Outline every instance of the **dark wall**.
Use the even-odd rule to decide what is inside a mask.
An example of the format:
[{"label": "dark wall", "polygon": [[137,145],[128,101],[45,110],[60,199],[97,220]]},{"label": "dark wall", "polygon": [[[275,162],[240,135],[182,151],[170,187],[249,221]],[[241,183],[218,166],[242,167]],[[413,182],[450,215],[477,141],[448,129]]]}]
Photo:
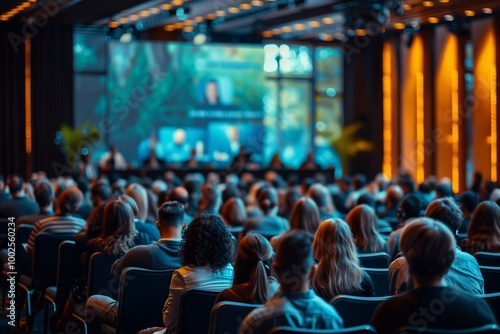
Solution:
[{"label": "dark wall", "polygon": [[31,31],[31,54],[32,150],[31,156],[26,154],[25,125],[25,45],[26,27],[21,24],[11,23],[1,23],[0,28],[0,65],[2,69],[0,76],[0,173],[5,175],[16,173],[26,176],[32,171],[44,170],[51,176],[58,175],[53,167],[54,162],[62,163],[64,159],[54,141],[55,132],[60,128],[61,123],[65,122],[72,125],[73,114],[73,31],[71,26],[54,26],[48,25]]},{"label": "dark wall", "polygon": [[344,116],[346,125],[362,121],[363,127],[358,134],[360,139],[368,140],[374,144],[374,149],[370,152],[360,153],[352,159],[349,173],[362,173],[371,179],[382,170],[383,148],[383,101],[382,78],[382,61],[383,39],[378,36],[352,37],[344,46],[344,65],[345,87]]}]

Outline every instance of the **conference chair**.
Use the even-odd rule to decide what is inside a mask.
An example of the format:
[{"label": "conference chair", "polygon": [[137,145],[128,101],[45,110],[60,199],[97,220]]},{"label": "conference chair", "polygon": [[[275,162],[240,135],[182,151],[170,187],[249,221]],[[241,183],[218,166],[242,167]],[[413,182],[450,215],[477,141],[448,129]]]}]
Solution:
[{"label": "conference chair", "polygon": [[344,321],[344,327],[352,327],[365,325],[369,324],[373,314],[378,306],[384,301],[389,298],[389,296],[381,297],[363,297],[344,295],[340,295],[331,299],[330,303],[336,310]]},{"label": "conference chair", "polygon": [[59,246],[57,270],[57,276],[56,285],[48,287],[45,292],[44,333],[46,333],[49,315],[49,307],[52,306],[52,312],[55,312],[58,307],[63,307],[66,300],[70,293],[71,287],[75,280],[81,273],[80,257],[84,249],[83,247],[76,245],[74,241],[63,241]]},{"label": "conference chair", "polygon": [[484,292],[487,293],[493,293],[500,292],[500,267],[494,267],[482,266],[480,265],[479,267],[483,277],[484,281]]},{"label": "conference chair", "polygon": [[115,278],[111,272],[111,268],[116,259],[106,255],[103,253],[99,252],[94,254],[90,257],[89,264],[88,278],[87,285],[88,297],[98,294],[107,296],[117,300],[118,296],[119,281]]},{"label": "conference chair", "polygon": [[241,325],[246,316],[253,310],[262,305],[256,304],[251,304],[225,301],[216,304],[213,308],[211,312],[210,325],[209,334],[215,334],[238,333]]},{"label": "conference chair", "polygon": [[409,327],[405,327],[398,330],[397,334],[500,334],[500,327],[495,324],[490,324],[492,325],[487,325],[479,327],[467,329],[435,329],[429,328]]},{"label": "conference chair", "polygon": [[150,327],[163,327],[162,310],[165,302],[169,294],[169,286],[174,270],[151,270],[133,267],[128,267],[121,273],[120,280],[118,298],[118,320],[116,327],[105,324],[101,325],[101,332],[108,334],[135,334],[142,329]]},{"label": "conference chair", "polygon": [[[32,309],[32,305],[31,296],[36,292],[43,294],[47,287],[56,285],[57,279],[57,269],[59,245],[66,240],[73,239],[74,234],[60,234],[44,232],[38,234],[35,239],[35,244],[33,254],[31,276],[21,275],[18,284],[19,289],[18,293],[23,295],[21,301],[26,301],[27,325],[31,330],[35,314]],[[17,305],[19,313],[22,302],[18,301]]]},{"label": "conference chair", "polygon": [[315,334],[375,334],[376,332],[372,326],[366,325],[365,326],[361,326],[336,330],[312,329],[302,329],[290,327],[280,327],[274,328],[268,333],[273,334],[300,334],[304,333]]},{"label": "conference chair", "polygon": [[215,303],[216,297],[221,291],[193,289],[187,289],[182,294],[180,300],[180,307],[178,325],[178,333],[181,334],[204,333],[208,333],[210,322],[211,311]]},{"label": "conference chair", "polygon": [[480,266],[487,266],[500,268],[500,253],[486,252],[478,252],[474,255]]},{"label": "conference chair", "polygon": [[485,300],[489,305],[495,315],[496,318],[498,323],[500,324],[500,293],[493,293],[489,294],[479,295],[477,296]]},{"label": "conference chair", "polygon": [[10,222],[8,218],[0,218],[0,250],[2,249],[6,249],[8,244],[8,226]]},{"label": "conference chair", "polygon": [[389,295],[389,285],[388,268],[363,268],[368,275],[369,275],[373,282],[375,290],[375,296],[380,297]]},{"label": "conference chair", "polygon": [[378,252],[376,253],[358,253],[358,257],[360,262],[361,267],[372,268],[388,268],[390,264],[390,255],[384,252]]}]

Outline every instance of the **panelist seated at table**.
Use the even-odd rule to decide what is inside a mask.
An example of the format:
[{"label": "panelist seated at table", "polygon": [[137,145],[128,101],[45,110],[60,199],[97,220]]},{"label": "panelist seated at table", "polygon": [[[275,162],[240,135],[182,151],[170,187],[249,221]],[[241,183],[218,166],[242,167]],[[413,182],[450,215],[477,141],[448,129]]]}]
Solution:
[{"label": "panelist seated at table", "polygon": [[172,135],[172,141],[165,143],[167,162],[184,162],[190,160],[190,153],[191,147],[186,141],[186,131],[183,129],[176,129]]},{"label": "panelist seated at table", "polygon": [[118,151],[118,147],[115,145],[111,145],[109,152],[105,153],[102,157],[99,166],[103,171],[116,170],[122,170],[126,169],[127,165],[125,160],[122,154]]}]

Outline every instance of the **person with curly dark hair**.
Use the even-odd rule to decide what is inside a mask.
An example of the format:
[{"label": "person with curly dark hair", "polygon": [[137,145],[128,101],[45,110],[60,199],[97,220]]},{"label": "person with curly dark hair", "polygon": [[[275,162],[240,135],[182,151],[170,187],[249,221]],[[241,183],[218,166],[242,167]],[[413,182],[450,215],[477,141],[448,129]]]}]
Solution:
[{"label": "person with curly dark hair", "polygon": [[[231,235],[222,219],[216,215],[203,213],[196,216],[183,233],[180,254],[182,267],[174,272],[170,284],[170,292],[163,309],[163,321],[166,327],[166,333],[176,333],[180,302],[180,298],[184,290],[192,288],[207,289],[221,291],[232,286],[234,271],[231,263],[234,259],[235,247]],[[153,327],[142,331],[139,333],[151,333],[162,330],[161,328]]]}]

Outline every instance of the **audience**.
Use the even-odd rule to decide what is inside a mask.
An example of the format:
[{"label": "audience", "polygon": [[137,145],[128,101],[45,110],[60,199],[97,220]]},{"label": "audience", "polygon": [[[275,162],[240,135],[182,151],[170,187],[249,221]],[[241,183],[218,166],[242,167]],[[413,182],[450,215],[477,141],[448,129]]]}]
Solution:
[{"label": "audience", "polygon": [[410,276],[414,284],[415,289],[393,297],[381,303],[373,315],[371,323],[378,333],[390,334],[405,326],[417,326],[421,328],[452,329],[463,329],[498,323],[487,302],[464,291],[447,284],[443,278],[450,268],[454,260],[456,248],[456,244],[454,236],[448,227],[441,223],[427,218],[420,218],[406,225],[400,239],[400,248],[408,263]]},{"label": "audience", "polygon": [[[467,292],[480,295],[484,293],[484,281],[476,259],[471,255],[461,251],[459,247],[456,247],[454,260],[443,279],[449,285]],[[462,219],[462,214],[459,208],[451,198],[443,198],[435,200],[429,204],[426,213],[427,217],[438,221],[444,224],[454,236],[461,223]],[[389,268],[389,279],[391,294],[396,294],[411,289],[413,282],[410,278],[409,273],[408,262],[406,258],[400,257],[392,263]]]},{"label": "audience", "polygon": [[472,254],[480,251],[485,252],[491,252],[500,253],[500,208],[496,203],[489,201],[485,201],[478,205],[472,216],[467,233],[467,238],[460,243],[461,248],[465,251]]},{"label": "audience", "polygon": [[202,213],[217,215],[219,216],[219,210],[222,204],[222,196],[221,192],[219,188],[216,184],[209,183],[205,183],[201,189],[201,195],[198,204],[199,212]]},{"label": "audience", "polygon": [[147,222],[148,212],[148,197],[146,189],[141,185],[137,183],[131,183],[125,190],[125,194],[131,197],[135,202],[138,208],[138,212],[136,216],[136,220],[145,223]]},{"label": "audience", "polygon": [[396,218],[400,203],[404,195],[403,191],[400,186],[396,185],[392,185],[388,187],[386,196],[385,201],[385,210],[378,216],[381,218],[392,219]]},{"label": "audience", "polygon": [[78,188],[82,193],[83,197],[83,201],[76,213],[78,215],[85,220],[88,218],[92,210],[93,206],[90,197],[90,185],[87,179],[85,178],[78,178],[77,182],[76,184]]},{"label": "audience", "polygon": [[[189,208],[189,195],[188,191],[184,188],[179,186],[171,190],[167,197],[167,201],[176,201],[182,204],[183,204],[185,213],[184,220],[188,226],[191,221],[192,221],[193,217],[188,214],[187,211]],[[163,204],[163,202],[159,205]]]},{"label": "audience", "polygon": [[10,201],[11,200],[11,196],[5,182],[4,176],[0,174],[0,208],[6,203]]},{"label": "audience", "polygon": [[338,218],[324,221],[320,226],[314,238],[314,242],[313,247],[315,260],[318,261],[318,267],[312,279],[312,286],[316,293],[326,301],[330,301],[334,297],[341,294],[360,296],[374,296],[374,288],[373,283],[370,277],[360,266],[352,234],[347,223]]},{"label": "audience", "polygon": [[308,191],[307,196],[313,200],[316,204],[318,208],[320,217],[323,220],[335,218],[340,218],[339,213],[335,209],[332,199],[328,190],[324,185],[317,183],[311,186]]},{"label": "audience", "polygon": [[[178,269],[181,265],[181,261],[178,253],[181,248],[181,231],[184,220],[184,209],[182,204],[178,202],[166,202],[159,208],[159,220],[156,224],[160,232],[161,237],[156,243],[151,245],[137,246],[131,249],[121,258],[116,261],[112,267],[112,271],[115,278],[119,279],[122,272],[125,268],[132,267],[136,267],[153,270],[157,270]],[[107,296],[100,295],[90,296],[86,304],[86,310],[87,318],[91,313],[95,316],[90,324],[90,332],[98,331],[102,322],[114,325],[116,324],[118,312],[117,301]]]},{"label": "audience", "polygon": [[23,216],[28,216],[33,215],[39,212],[39,207],[37,203],[33,200],[26,196],[24,188],[24,182],[23,178],[18,175],[13,175],[8,178],[7,183],[8,188],[10,192],[12,198],[1,207],[0,208],[0,218],[6,218],[13,217],[17,219]]},{"label": "audience", "polygon": [[278,289],[279,285],[275,278],[271,276],[271,264],[274,253],[268,240],[260,235],[251,233],[241,240],[238,247],[238,254],[235,261],[233,283],[232,287],[225,290],[220,293],[217,298],[216,303],[223,301],[230,301],[255,304],[262,304],[268,301],[269,298],[273,296]]},{"label": "audience", "polygon": [[229,198],[221,208],[221,216],[223,220],[229,228],[234,227],[242,227],[247,219],[247,215],[245,205],[243,201],[239,198]]},{"label": "audience", "polygon": [[53,204],[55,199],[54,190],[51,184],[44,181],[39,183],[35,188],[34,193],[36,201],[40,209],[38,213],[28,216],[23,216],[16,220],[16,225],[18,226],[24,224],[30,225],[34,225],[38,221],[53,215]]},{"label": "audience", "polygon": [[369,253],[384,252],[389,253],[388,246],[385,240],[380,235],[378,231],[377,218],[374,209],[364,204],[363,205],[359,205],[353,208],[347,216],[346,221],[349,225],[352,232],[357,250],[358,253]]},{"label": "audience", "polygon": [[310,280],[314,273],[314,262],[312,252],[312,237],[304,231],[297,230],[286,233],[278,245],[275,261],[272,266],[277,274],[281,289],[263,306],[252,311],[244,320],[239,333],[268,333],[273,327],[288,326],[296,328],[325,329],[337,330],[343,327],[343,322],[341,318],[332,306],[317,296],[310,286]]}]

